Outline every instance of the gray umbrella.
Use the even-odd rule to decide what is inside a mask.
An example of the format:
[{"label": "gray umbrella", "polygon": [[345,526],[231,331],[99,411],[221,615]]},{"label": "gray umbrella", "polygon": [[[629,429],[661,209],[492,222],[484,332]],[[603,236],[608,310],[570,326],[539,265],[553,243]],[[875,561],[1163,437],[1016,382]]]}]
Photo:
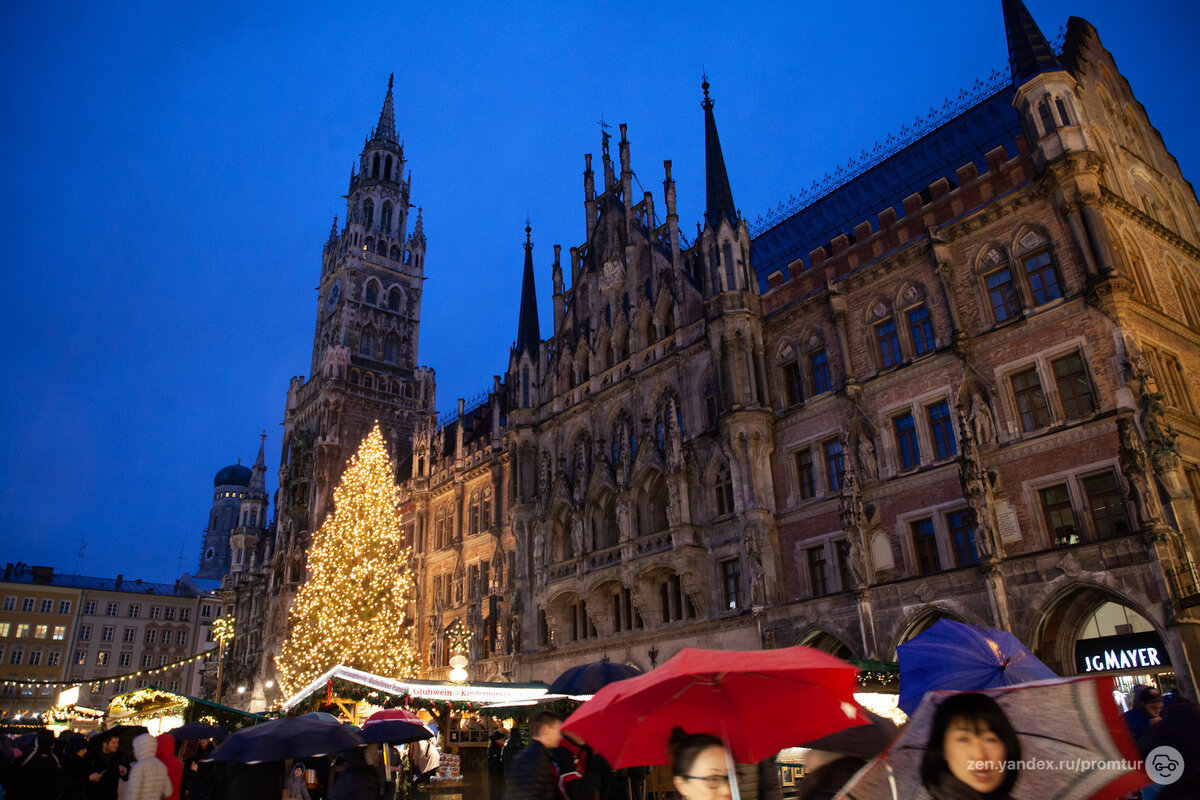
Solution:
[{"label": "gray umbrella", "polygon": [[[995,700],[1018,735],[1023,765],[1038,761],[1037,768],[1021,768],[1012,796],[1042,800],[1116,800],[1151,782],[1139,766],[1141,760],[1112,697],[1110,679],[1069,678],[1039,681],[979,692]],[[921,781],[921,763],[938,706],[948,697],[962,693],[937,691],[927,694],[901,734],[888,748],[853,778],[837,796],[838,800],[877,800],[888,797],[924,800],[930,798]]]}]

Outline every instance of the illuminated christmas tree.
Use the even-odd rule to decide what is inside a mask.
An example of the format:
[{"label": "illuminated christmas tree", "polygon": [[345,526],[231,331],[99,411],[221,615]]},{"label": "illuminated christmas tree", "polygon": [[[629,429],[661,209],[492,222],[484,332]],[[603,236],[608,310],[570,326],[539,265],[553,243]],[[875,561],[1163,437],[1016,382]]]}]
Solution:
[{"label": "illuminated christmas tree", "polygon": [[409,569],[410,551],[402,539],[394,468],[377,424],[352,458],[334,493],[334,508],[314,537],[308,556],[308,578],[301,587],[291,613],[291,634],[277,660],[287,692],[298,691],[338,663],[393,678],[411,678],[416,674],[417,660],[405,612],[415,586]]}]

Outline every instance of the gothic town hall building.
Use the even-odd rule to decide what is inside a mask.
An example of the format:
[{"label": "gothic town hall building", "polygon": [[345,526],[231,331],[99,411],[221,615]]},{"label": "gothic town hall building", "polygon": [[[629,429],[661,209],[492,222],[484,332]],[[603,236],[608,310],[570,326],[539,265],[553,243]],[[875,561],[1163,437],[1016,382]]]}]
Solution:
[{"label": "gothic town hall building", "polygon": [[391,87],[349,186],[344,227],[335,225],[323,250],[311,374],[293,380],[287,398],[275,519],[239,527],[223,591],[241,626],[229,667],[232,681],[253,681],[255,704],[279,697],[274,661],[287,634],[287,609],[304,577],[306,545],[327,514],[342,466],[377,418],[401,466],[401,496],[418,589],[412,612],[424,678],[445,678],[456,626],[466,627],[472,680],[551,680],[568,666],[605,657],[650,669],[685,646],[750,649],[806,644],[849,658],[893,660],[898,645],[943,617],[1012,631],[1060,675],[1083,673],[1081,642],[1131,635],[1156,637],[1177,683],[1193,692],[1200,660],[1200,416],[1200,205],[1092,25],[1072,17],[1060,50],[1050,47],[1021,0],[1003,0],[1011,71],[839,183],[811,193],[752,231],[734,203],[707,83],[703,87],[707,208],[678,211],[670,161],[664,163],[662,196],[635,195],[633,148],[626,127],[585,162],[581,238],[548,260],[554,329],[539,329],[535,280],[543,274],[527,226],[521,300],[510,361],[485,400],[440,423],[434,411],[434,372],[416,361],[426,246],[420,210],[410,226],[405,154],[396,136]]}]

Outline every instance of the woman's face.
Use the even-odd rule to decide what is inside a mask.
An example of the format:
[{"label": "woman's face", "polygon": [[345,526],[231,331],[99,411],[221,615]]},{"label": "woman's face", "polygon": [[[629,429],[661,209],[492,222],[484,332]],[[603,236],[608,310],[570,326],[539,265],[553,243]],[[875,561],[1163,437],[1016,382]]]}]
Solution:
[{"label": "woman's face", "polygon": [[694,760],[686,776],[674,776],[674,782],[676,789],[684,800],[722,800],[732,797],[724,748],[712,746],[701,751]]},{"label": "woman's face", "polygon": [[994,791],[1003,783],[1006,773],[1004,762],[1007,757],[1005,746],[999,736],[983,725],[961,718],[951,720],[945,735],[943,750],[946,762],[952,775],[976,791],[985,794]]}]

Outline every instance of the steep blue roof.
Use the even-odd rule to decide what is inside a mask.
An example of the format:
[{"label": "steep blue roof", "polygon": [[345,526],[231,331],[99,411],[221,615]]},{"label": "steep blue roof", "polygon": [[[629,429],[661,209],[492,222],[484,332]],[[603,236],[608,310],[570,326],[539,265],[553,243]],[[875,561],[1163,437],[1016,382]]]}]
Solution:
[{"label": "steep blue roof", "polygon": [[987,171],[985,153],[1003,144],[1010,156],[1015,154],[1015,139],[1022,131],[1019,115],[1011,104],[1015,88],[1008,84],[840,186],[821,196],[755,236],[752,241],[752,258],[762,291],[767,289],[767,275],[777,270],[789,277],[788,264],[802,257],[807,269],[809,253],[842,233],[851,234],[855,226],[869,220],[877,228],[877,213],[888,207],[901,207],[904,197],[923,191],[938,178],[954,179],[955,169],[974,161],[982,174]]}]

